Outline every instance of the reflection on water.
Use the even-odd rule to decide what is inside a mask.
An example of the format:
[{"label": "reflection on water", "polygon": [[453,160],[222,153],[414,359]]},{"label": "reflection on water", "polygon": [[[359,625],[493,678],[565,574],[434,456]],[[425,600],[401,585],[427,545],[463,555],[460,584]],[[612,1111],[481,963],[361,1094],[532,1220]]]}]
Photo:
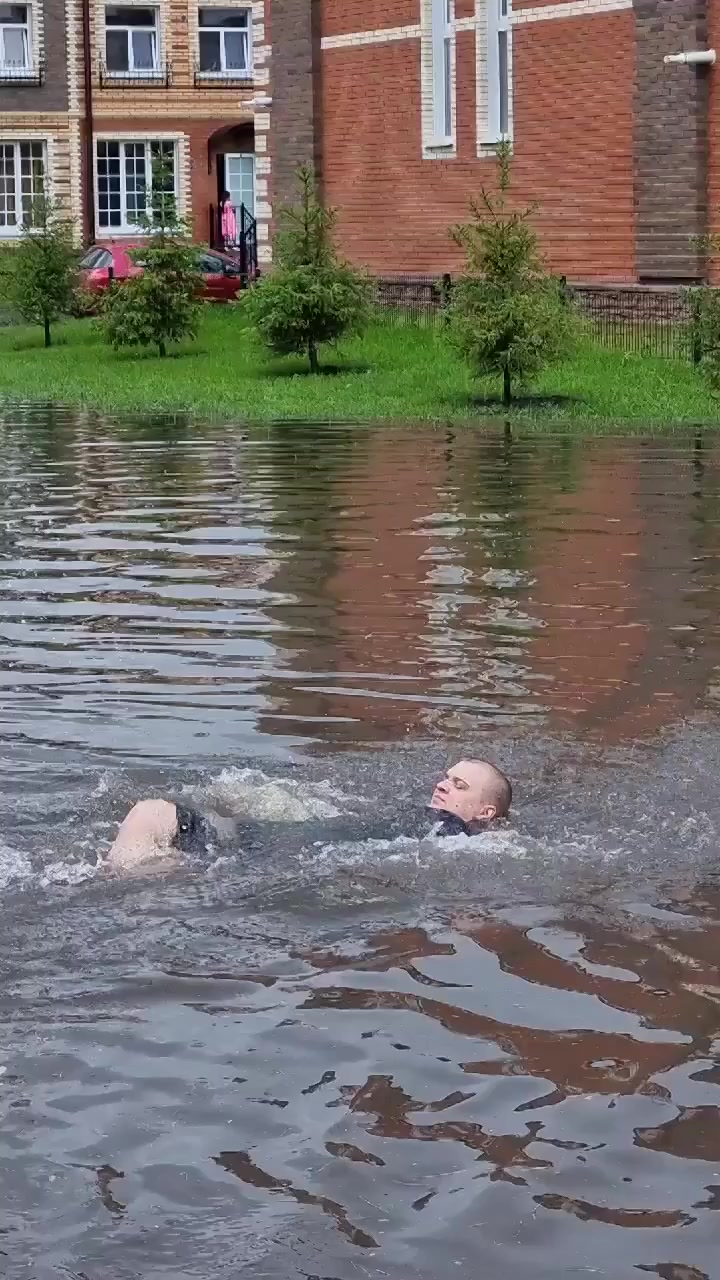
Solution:
[{"label": "reflection on water", "polygon": [[[92,415],[7,411],[0,423],[1,776],[0,781],[0,1272],[14,1280],[208,1280],[245,1274],[282,1280],[598,1277],[700,1280],[717,1275],[717,1216],[720,1205],[720,917],[717,693],[720,492],[714,440],[565,440],[434,428],[212,427],[188,421],[115,422]],[[272,823],[265,848],[140,881],[109,882],[95,859],[137,789],[186,786]],[[518,782],[514,825],[470,841],[363,840],[362,819],[411,813],[458,745],[497,756]]]},{"label": "reflection on water", "polygon": [[357,429],[286,425],[250,430],[177,425],[120,426],[94,416],[48,421],[36,411],[2,424],[2,633],[7,648],[2,729],[19,742],[87,744],[89,722],[93,751],[161,757],[263,752],[313,739],[346,744],[421,735],[456,736],[509,722],[579,724],[618,738],[653,732],[690,709],[712,689],[717,658],[719,489],[714,442],[575,440],[415,428]]}]

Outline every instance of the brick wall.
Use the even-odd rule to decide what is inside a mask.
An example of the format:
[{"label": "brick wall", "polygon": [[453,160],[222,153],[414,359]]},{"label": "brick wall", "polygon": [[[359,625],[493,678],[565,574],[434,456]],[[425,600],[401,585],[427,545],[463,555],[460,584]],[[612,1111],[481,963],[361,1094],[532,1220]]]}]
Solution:
[{"label": "brick wall", "polygon": [[0,113],[19,112],[54,112],[67,110],[68,102],[65,30],[65,0],[36,0],[31,5],[31,38],[34,66],[40,61],[44,64],[44,79],[41,85],[0,82]]},{"label": "brick wall", "polygon": [[272,103],[270,146],[272,161],[272,176],[270,187],[273,209],[292,201],[296,192],[296,169],[303,164],[316,167],[316,129],[315,125],[317,84],[315,72],[318,41],[311,0],[271,0],[271,55],[270,80]]},{"label": "brick wall", "polygon": [[[630,282],[635,276],[633,165],[633,99],[635,76],[634,20],[630,8],[597,14],[519,24],[513,32],[514,119],[514,192],[518,202],[538,201],[537,224],[550,267],[575,278]],[[447,235],[449,226],[467,217],[469,199],[495,180],[495,161],[478,158],[475,31],[459,30],[456,37],[457,156],[451,159],[422,159],[420,45],[418,37],[382,43],[323,48],[321,66],[323,112],[319,123],[326,197],[339,211],[338,235],[342,251],[379,274],[398,272],[437,274],[458,269],[462,257]],[[419,20],[420,7],[405,0],[377,0],[362,10],[382,28]],[[320,14],[333,37],[348,10],[358,22],[358,6],[342,0],[323,0]],[[475,8],[464,0],[456,17],[471,18]],[[357,30],[369,30],[367,19]]]},{"label": "brick wall", "polygon": [[[720,132],[713,124],[720,119],[720,63],[709,73],[708,110],[709,130],[707,170],[707,216],[708,230],[716,236],[720,236]],[[707,39],[709,47],[720,48],[720,0],[712,0],[709,6]],[[720,253],[711,253],[708,257],[707,266],[710,279],[716,284],[720,284]]]},{"label": "brick wall", "polygon": [[707,165],[709,69],[663,64],[664,55],[705,47],[707,34],[706,0],[634,0],[637,49],[637,89],[635,101],[635,117],[637,236],[637,270],[641,279],[694,279],[704,276],[704,256],[696,242],[707,230]]},{"label": "brick wall", "polygon": [[315,0],[318,5],[320,26],[323,36],[328,36],[415,24],[419,21],[419,0]]}]

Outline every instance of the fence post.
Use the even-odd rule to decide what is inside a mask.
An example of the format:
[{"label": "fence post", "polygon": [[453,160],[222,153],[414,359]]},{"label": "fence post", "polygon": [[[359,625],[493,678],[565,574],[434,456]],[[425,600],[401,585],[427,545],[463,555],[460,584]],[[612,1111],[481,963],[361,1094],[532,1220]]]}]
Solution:
[{"label": "fence post", "polygon": [[452,298],[453,283],[450,273],[444,273],[442,278],[441,291],[441,296],[443,309],[445,309],[450,305]]}]

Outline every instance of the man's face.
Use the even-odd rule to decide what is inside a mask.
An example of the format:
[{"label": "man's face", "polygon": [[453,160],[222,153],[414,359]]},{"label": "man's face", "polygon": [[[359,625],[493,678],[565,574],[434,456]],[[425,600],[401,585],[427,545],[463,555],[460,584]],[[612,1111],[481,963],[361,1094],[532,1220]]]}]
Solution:
[{"label": "man's face", "polygon": [[467,824],[477,821],[490,820],[496,816],[497,810],[494,804],[488,802],[486,789],[487,779],[481,764],[463,761],[448,770],[446,776],[436,785],[431,802],[431,808],[453,814]]}]

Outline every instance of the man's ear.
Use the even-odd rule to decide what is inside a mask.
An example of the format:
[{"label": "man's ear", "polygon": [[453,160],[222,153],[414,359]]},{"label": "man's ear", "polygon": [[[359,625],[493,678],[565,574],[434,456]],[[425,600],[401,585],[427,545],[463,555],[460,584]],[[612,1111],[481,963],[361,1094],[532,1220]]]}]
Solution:
[{"label": "man's ear", "polygon": [[491,804],[485,804],[481,809],[478,815],[478,819],[484,821],[493,821],[497,816],[497,807]]}]

